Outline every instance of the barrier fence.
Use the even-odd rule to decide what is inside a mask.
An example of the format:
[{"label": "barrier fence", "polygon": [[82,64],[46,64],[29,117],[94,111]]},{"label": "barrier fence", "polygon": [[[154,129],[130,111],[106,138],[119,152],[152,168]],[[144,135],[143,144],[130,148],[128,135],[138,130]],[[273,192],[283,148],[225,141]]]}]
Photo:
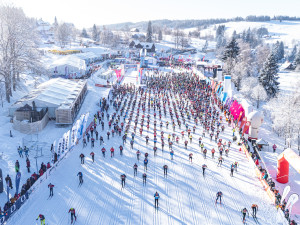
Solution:
[{"label": "barrier fence", "polygon": [[[267,193],[273,204],[275,205],[276,198],[274,192],[273,192],[268,184],[265,179],[264,180],[261,172],[255,164],[245,145],[243,144],[241,149],[242,149],[246,156],[246,157],[250,163],[253,167],[254,168],[256,177],[259,179],[264,189]],[[286,219],[282,210],[278,210],[276,216],[278,224],[287,225],[289,225],[289,223]],[[266,170],[268,169],[266,168],[265,168]]]}]

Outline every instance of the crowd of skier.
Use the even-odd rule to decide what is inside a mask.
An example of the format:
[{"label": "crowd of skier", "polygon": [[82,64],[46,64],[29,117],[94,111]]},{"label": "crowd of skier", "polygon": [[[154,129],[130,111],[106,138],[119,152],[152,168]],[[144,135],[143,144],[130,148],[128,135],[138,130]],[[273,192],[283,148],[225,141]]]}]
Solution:
[{"label": "crowd of skier", "polygon": [[[218,167],[222,167],[224,160],[230,160],[231,140],[225,140],[221,135],[233,120],[227,108],[218,103],[210,85],[191,72],[167,73],[155,72],[155,74],[147,77],[146,88],[136,86],[132,84],[118,85],[113,87],[112,92],[107,98],[101,98],[99,102],[99,110],[94,114],[92,122],[82,139],[83,151],[79,155],[81,165],[85,163],[85,150],[89,145],[92,150],[89,154],[93,163],[95,159],[95,154],[100,150],[104,159],[106,155],[106,151],[110,151],[110,158],[115,158],[115,151],[119,148],[119,154],[121,158],[124,151],[136,151],[137,162],[141,160],[144,169],[141,174],[143,186],[147,185],[147,179],[148,165],[152,163],[152,153],[155,158],[158,151],[169,151],[170,160],[176,160],[176,153],[173,147],[183,144],[188,162],[193,163],[193,154],[189,149],[190,145],[196,141],[199,147],[198,152],[205,159],[209,156],[216,161]],[[136,145],[136,136],[145,139],[145,145],[153,145],[153,152],[141,152]],[[104,142],[111,143],[111,138],[122,138],[122,146],[112,146],[107,149],[103,146]],[[237,172],[239,165],[238,161],[233,161],[228,172],[232,176]],[[223,193],[220,189],[216,194],[215,204],[222,204]],[[257,220],[256,216],[258,209],[258,205],[253,203],[250,207],[253,218]],[[154,207],[158,209],[160,196],[157,190],[154,194]],[[124,173],[120,175],[121,187],[125,188],[127,175]],[[70,208],[71,224],[76,222],[75,208]],[[168,164],[161,165],[163,172],[163,176],[167,178],[169,169]],[[135,163],[132,167],[134,176],[138,176],[139,163]],[[78,170],[79,186],[84,185],[83,173]],[[243,223],[249,213],[246,207],[241,210]],[[215,148],[208,148],[204,143],[204,138],[215,144]],[[41,214],[38,217],[42,225],[45,224],[45,216]],[[53,190],[54,184],[49,184],[50,193],[49,197],[53,197]],[[203,163],[202,170],[203,177],[208,166]],[[252,157],[256,160],[258,156],[252,152]],[[150,123],[154,130],[149,133]],[[243,143],[247,143],[246,139],[242,139]],[[235,127],[232,134],[235,136]],[[284,205],[279,207],[284,210]],[[291,221],[292,225],[297,224]],[[194,140],[197,135],[198,139]],[[35,174],[38,179],[39,175]],[[166,134],[163,130],[167,130]]]},{"label": "crowd of skier", "polygon": [[[138,162],[143,154],[140,151],[135,145],[137,135],[145,139],[145,145],[153,144],[153,156],[156,157],[158,149],[162,151],[166,150],[165,147],[167,144],[171,160],[176,160],[173,146],[183,143],[187,153],[187,158],[192,164],[193,160],[193,153],[188,151],[190,145],[193,141],[193,136],[200,134],[197,141],[199,144],[199,151],[205,160],[209,151],[213,160],[216,155],[217,164],[221,167],[223,162],[229,155],[231,147],[231,141],[222,139],[219,134],[224,132],[226,126],[225,121],[230,116],[219,109],[216,103],[210,85],[202,81],[191,72],[161,74],[158,72],[153,76],[147,76],[147,88],[137,87],[133,85],[120,85],[114,87],[111,95],[107,98],[102,98],[99,103],[101,109],[95,113],[92,125],[88,128],[85,136],[82,142],[84,148],[89,145],[92,149],[99,144],[102,153],[102,157],[106,157],[106,151],[109,150],[111,158],[115,157],[115,151],[116,145],[107,150],[103,145],[104,141],[110,142],[110,138],[118,137],[122,139],[123,145],[118,146],[121,157],[125,148],[127,151],[135,151]],[[146,185],[148,166],[150,160],[149,156],[151,153],[145,152],[142,161],[144,168],[142,175],[143,185]],[[211,142],[215,142],[216,148],[208,149],[204,144],[203,138],[209,138]],[[229,173],[232,177],[238,168],[239,163],[235,161],[231,164]],[[127,175],[123,173],[120,175],[121,187],[125,188]],[[154,192],[154,207],[158,208],[158,203],[160,196],[158,192]],[[222,203],[222,198],[223,194],[220,190],[216,195],[216,202]],[[133,172],[134,176],[138,176],[138,163],[133,164]],[[162,165],[164,177],[168,176],[168,165]],[[257,204],[251,206],[253,211],[252,215],[256,219]],[[81,162],[83,165],[85,155],[82,152],[79,156]],[[203,177],[204,176],[207,165],[203,163],[202,168]],[[153,133],[149,133],[150,123],[154,125]],[[93,163],[94,161],[95,150],[90,153]],[[80,186],[82,183],[82,172],[79,173]],[[170,133],[164,133],[162,128],[166,128]],[[126,149],[127,141],[130,145],[130,150]],[[171,118],[164,123],[162,118]],[[109,131],[104,129],[108,127]],[[109,110],[112,106],[113,110]],[[242,213],[244,216],[244,209]]]}]

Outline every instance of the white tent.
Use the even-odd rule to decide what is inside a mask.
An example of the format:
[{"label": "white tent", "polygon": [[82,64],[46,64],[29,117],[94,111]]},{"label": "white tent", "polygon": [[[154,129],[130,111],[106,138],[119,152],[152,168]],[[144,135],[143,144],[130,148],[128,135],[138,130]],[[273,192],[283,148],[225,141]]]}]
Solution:
[{"label": "white tent", "polygon": [[49,118],[56,118],[55,111],[56,109],[63,105],[68,105],[72,106],[73,104],[86,86],[86,80],[71,80],[60,78],[56,78],[48,81],[38,86],[38,88],[28,94],[16,102],[10,107],[9,112],[10,116],[14,115],[15,110],[27,104],[31,106],[33,101],[38,109],[44,108],[48,108]]},{"label": "white tent", "polygon": [[60,58],[54,61],[50,64],[48,64],[47,69],[52,75],[63,75],[76,74],[76,77],[80,77],[84,75],[85,75],[87,68],[85,60],[81,59],[77,57],[71,56],[73,55],[69,55]]}]

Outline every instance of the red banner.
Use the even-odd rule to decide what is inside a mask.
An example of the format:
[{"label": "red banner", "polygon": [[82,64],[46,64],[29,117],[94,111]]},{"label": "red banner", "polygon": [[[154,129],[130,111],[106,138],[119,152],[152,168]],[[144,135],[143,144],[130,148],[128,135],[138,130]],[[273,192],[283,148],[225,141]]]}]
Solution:
[{"label": "red banner", "polygon": [[247,117],[244,117],[241,122],[240,128],[242,128],[247,121]]},{"label": "red banner", "polygon": [[247,121],[245,124],[242,135],[244,135],[244,133],[248,133],[248,129],[249,129],[251,123],[249,122],[251,121]]}]

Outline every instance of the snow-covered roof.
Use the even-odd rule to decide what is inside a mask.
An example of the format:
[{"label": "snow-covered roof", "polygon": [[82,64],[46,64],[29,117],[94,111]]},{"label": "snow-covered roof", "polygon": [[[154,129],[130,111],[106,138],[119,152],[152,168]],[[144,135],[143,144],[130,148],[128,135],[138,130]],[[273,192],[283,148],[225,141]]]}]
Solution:
[{"label": "snow-covered roof", "polygon": [[256,143],[258,145],[264,145],[268,146],[269,145],[267,141],[266,141],[261,138],[262,139],[257,140]]},{"label": "snow-covered roof", "polygon": [[68,55],[66,56],[60,57],[48,64],[47,65],[47,69],[54,69],[56,67],[68,65],[71,66],[81,69],[85,70],[86,68],[86,64],[84,60],[79,58],[80,57],[75,57],[72,55]]},{"label": "snow-covered roof", "polygon": [[91,52],[83,52],[85,53],[81,53],[72,55],[74,57],[85,60],[87,59],[91,59],[99,57],[99,55],[98,57],[95,53]]},{"label": "snow-covered roof", "polygon": [[38,88],[31,92],[27,95],[20,99],[11,106],[11,108],[18,108],[23,106],[27,104],[32,106],[32,101],[34,101],[37,108],[49,107],[53,107],[57,108],[57,107],[66,105],[70,107],[81,91],[84,86],[86,82],[85,80],[71,80],[60,78],[56,78],[48,81],[38,86]]}]

